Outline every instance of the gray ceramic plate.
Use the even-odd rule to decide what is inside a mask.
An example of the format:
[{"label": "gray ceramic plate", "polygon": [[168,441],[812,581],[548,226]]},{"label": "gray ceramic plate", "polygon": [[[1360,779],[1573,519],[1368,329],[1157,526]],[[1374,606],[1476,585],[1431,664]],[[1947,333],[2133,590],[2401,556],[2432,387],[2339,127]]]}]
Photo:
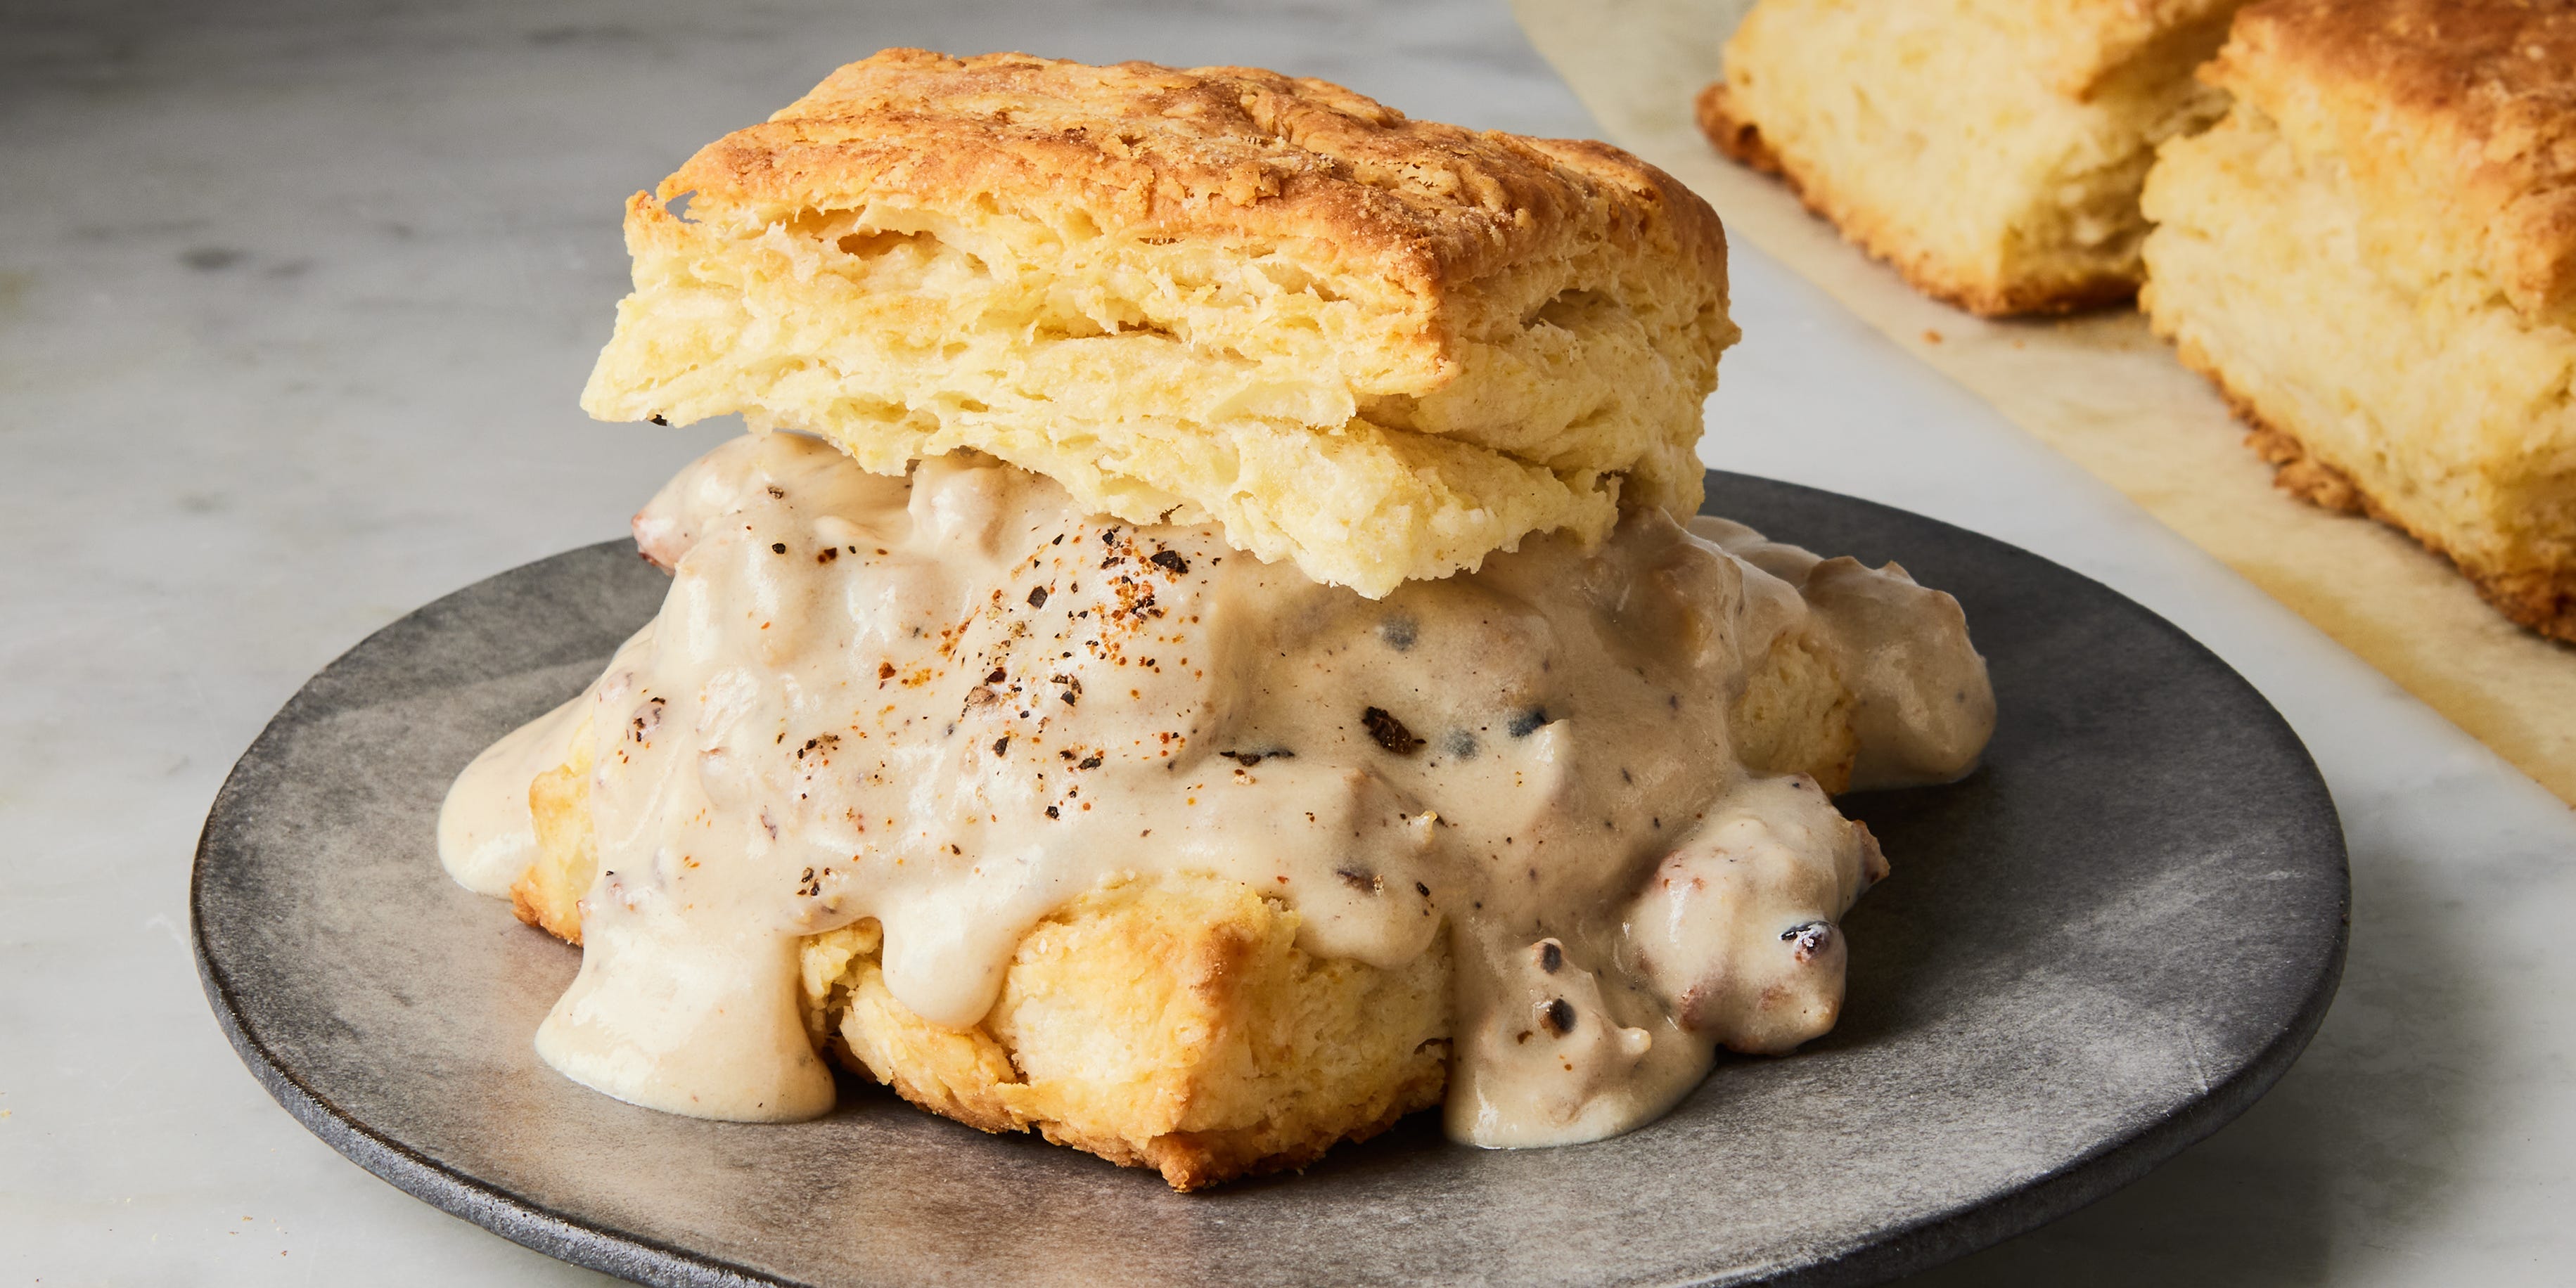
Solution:
[{"label": "gray ceramic plate", "polygon": [[1851,798],[1896,864],[1849,919],[1851,993],[1841,1027],[1794,1059],[1728,1062],[1669,1118],[1613,1141],[1553,1151],[1487,1152],[1446,1144],[1429,1114],[1298,1175],[1177,1197],[1156,1178],[1025,1138],[988,1137],[854,1087],[830,1118],[796,1126],[720,1125],[638,1110],[569,1084],[534,1058],[530,1035],[576,967],[577,954],[448,882],[434,857],[433,816],[452,775],[486,742],[582,688],[616,643],[653,612],[667,583],[620,542],[576,550],[470,586],[382,630],[310,681],[250,748],[217,799],[197,853],[192,905],[198,963],[216,1015],[253,1072],[299,1120],[370,1171],[428,1202],[551,1255],[651,1283],[1867,1282],[1934,1263],[2047,1221],[2120,1186],[2240,1112],[2281,1074],[2322,1019],[2343,962],[2348,879],[2334,807],[2301,744],[2256,691],[2180,631],[2096,583],[2014,548],[1912,515],[1788,485],[1713,473],[1710,508],[1826,552],[1900,561],[1961,600],[1995,677],[2003,719],[1984,769],[1957,786]]}]

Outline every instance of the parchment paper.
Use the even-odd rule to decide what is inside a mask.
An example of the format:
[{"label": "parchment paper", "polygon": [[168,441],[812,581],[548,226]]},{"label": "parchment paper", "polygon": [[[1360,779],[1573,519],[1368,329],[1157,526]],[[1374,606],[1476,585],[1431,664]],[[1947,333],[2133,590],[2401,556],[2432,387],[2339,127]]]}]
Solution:
[{"label": "parchment paper", "polygon": [[1521,25],[1617,144],[1660,166],[1702,194],[1723,216],[1730,236],[1751,242],[1819,285],[1867,321],[2292,608],[2568,802],[2576,805],[2576,650],[2543,640],[2501,618],[2443,560],[2374,521],[2323,512],[2272,488],[2270,469],[2241,444],[2243,430],[2204,380],[2183,369],[2135,311],[2124,309],[2050,322],[1987,322],[1922,297],[1812,216],[1779,184],[1721,159],[1693,125],[1691,100],[1721,70],[1721,46],[1752,0],[1513,0]]}]

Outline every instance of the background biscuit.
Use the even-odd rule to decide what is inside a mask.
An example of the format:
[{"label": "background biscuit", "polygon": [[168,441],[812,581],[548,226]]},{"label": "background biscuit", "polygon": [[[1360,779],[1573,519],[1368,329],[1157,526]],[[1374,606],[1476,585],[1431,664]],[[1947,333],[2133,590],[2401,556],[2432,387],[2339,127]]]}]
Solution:
[{"label": "background biscuit", "polygon": [[2318,503],[2380,517],[2450,558],[2506,616],[2546,635],[2576,642],[2576,311],[2576,8],[2467,0],[2297,0],[2246,9],[2227,48],[2204,73],[2238,97],[2227,119],[2203,136],[2168,144],[2147,186],[2149,283],[2142,300],[2153,326],[2229,396],[2284,487]]}]

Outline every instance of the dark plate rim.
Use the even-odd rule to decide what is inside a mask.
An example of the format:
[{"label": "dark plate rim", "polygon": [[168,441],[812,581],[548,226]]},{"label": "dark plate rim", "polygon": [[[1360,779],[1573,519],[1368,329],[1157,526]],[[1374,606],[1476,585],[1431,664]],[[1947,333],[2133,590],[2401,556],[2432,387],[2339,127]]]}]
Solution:
[{"label": "dark plate rim", "polygon": [[[2286,1026],[2235,1074],[2125,1137],[2113,1138],[2058,1170],[1987,1198],[1752,1277],[1677,1281],[1827,1288],[1878,1283],[1975,1252],[2063,1217],[2133,1182],[2244,1112],[2279,1080],[2317,1031],[2339,988],[2349,942],[2351,890],[2345,838],[2331,795],[2303,744],[2272,703],[2195,637],[2105,584],[2010,543],[1900,508],[1778,480],[1710,469],[1708,491],[1715,497],[1732,481],[1781,489],[1964,536],[1987,557],[2033,561],[2077,579],[2126,606],[2147,624],[2243,684],[2272,720],[2269,732],[2307,767],[2320,837],[2331,844],[2341,878],[2337,926],[2323,966]],[[315,697],[315,685],[412,616],[465,593],[480,581],[432,601],[361,639],[306,682],[244,751],[214,799],[193,855],[189,897],[191,955],[218,1026],[254,1077],[299,1124],[373,1175],[432,1206],[550,1257],[640,1283],[688,1288],[770,1285],[799,1288],[797,1283],[664,1241],[570,1216],[435,1160],[378,1131],[310,1086],[249,1027],[232,982],[208,950],[203,928],[204,876],[213,860],[215,824],[250,786],[251,767]]]}]

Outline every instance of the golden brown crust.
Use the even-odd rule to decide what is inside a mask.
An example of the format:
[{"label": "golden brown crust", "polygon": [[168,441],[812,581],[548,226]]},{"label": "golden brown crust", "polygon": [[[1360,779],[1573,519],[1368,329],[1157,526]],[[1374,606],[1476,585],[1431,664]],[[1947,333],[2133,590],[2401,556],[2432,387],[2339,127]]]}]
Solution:
[{"label": "golden brown crust", "polygon": [[1852,203],[1840,196],[1822,176],[1789,164],[1764,140],[1757,125],[1732,111],[1724,81],[1710,83],[1695,100],[1696,124],[1721,154],[1760,173],[1778,176],[1809,211],[1833,225],[1845,240],[1892,267],[1916,291],[1981,317],[2059,315],[2126,302],[2136,294],[2137,282],[2125,273],[2063,283],[1996,283],[1963,281],[1945,273],[1920,246],[1885,234],[1877,223],[1857,217]]},{"label": "golden brown crust", "polygon": [[2403,533],[2449,562],[2469,580],[2480,596],[2510,620],[2545,637],[2576,645],[2576,568],[2547,571],[2501,571],[2470,566],[2433,533],[2407,523],[2381,504],[2354,477],[2313,455],[2296,435],[2264,415],[2254,402],[2230,384],[2218,363],[2187,337],[2177,338],[2177,353],[2183,365],[2207,378],[2248,430],[2244,443],[2274,469],[2275,486],[2295,497],[2329,511],[2367,517]]},{"label": "golden brown crust", "polygon": [[596,835],[588,805],[588,777],[595,757],[590,717],[585,716],[576,727],[564,763],[535,777],[528,790],[531,818],[538,841],[539,859],[513,881],[510,892],[514,912],[521,921],[576,945],[581,944],[580,903],[597,873]]},{"label": "golden brown crust", "polygon": [[1446,1089],[1445,1063],[1417,1072],[1398,1092],[1390,1108],[1374,1120],[1347,1128],[1338,1138],[1283,1139],[1264,1129],[1169,1133],[1150,1142],[1143,1158],[1125,1165],[1155,1168],[1176,1191],[1190,1192],[1237,1179],[1305,1168],[1342,1143],[1361,1143],[1387,1131],[1408,1114],[1440,1105]]},{"label": "golden brown crust", "polygon": [[[1780,159],[1763,138],[1757,126],[1740,116],[1733,110],[1726,83],[1718,80],[1706,86],[1695,99],[1694,114],[1697,125],[1722,155],[1761,173],[1786,177]],[[1790,186],[1795,190],[1798,185],[1792,180]]]},{"label": "golden brown crust", "polygon": [[2429,272],[2475,270],[2494,281],[2526,319],[2561,318],[2576,308],[2576,7],[2561,0],[2269,0],[2240,12],[2228,44],[2202,75],[2274,117],[2303,153],[2341,155],[2358,198],[2378,216],[2407,226],[2388,239],[2403,253],[2424,255]]},{"label": "golden brown crust", "polygon": [[1139,61],[1103,67],[1009,53],[959,59],[919,49],[891,49],[842,68],[772,119],[709,144],[658,188],[661,201],[694,192],[691,215],[727,207],[853,209],[888,198],[912,208],[999,203],[1060,227],[1152,231],[1238,250],[1291,242],[1353,259],[1426,312],[1428,359],[1446,361],[1437,306],[1460,284],[1603,237],[1675,258],[1711,281],[1724,281],[1723,235],[1714,211],[1675,179],[1613,147],[1590,141],[1539,140],[1415,120],[1335,84],[1246,68],[1173,69]]},{"label": "golden brown crust", "polygon": [[2374,508],[2349,475],[2311,455],[2297,437],[2276,428],[2244,400],[2226,393],[2223,384],[2221,390],[2233,413],[2248,427],[2243,443],[2274,469],[2274,484],[2279,489],[2328,511],[2385,519],[2385,510],[2374,514]]}]

